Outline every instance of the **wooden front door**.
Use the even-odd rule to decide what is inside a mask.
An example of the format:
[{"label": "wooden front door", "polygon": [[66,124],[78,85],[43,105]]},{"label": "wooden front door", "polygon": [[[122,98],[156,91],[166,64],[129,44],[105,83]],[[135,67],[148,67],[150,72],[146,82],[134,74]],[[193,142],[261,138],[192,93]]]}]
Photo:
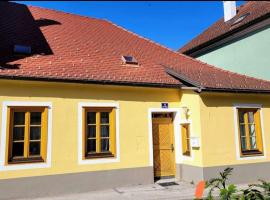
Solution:
[{"label": "wooden front door", "polygon": [[152,121],[153,125],[152,125],[153,136],[153,140],[154,162],[154,176],[156,177],[173,176],[175,175],[175,165],[174,144],[173,125],[173,121],[171,117],[160,117],[158,118],[153,118]]}]

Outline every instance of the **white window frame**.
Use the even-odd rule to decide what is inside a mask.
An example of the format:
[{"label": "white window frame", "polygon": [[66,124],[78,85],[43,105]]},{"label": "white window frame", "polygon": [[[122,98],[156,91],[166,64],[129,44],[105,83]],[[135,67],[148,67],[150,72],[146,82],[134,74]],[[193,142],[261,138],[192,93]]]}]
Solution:
[{"label": "white window frame", "polygon": [[192,121],[193,120],[190,119],[186,120],[180,121],[180,126],[181,138],[180,136],[181,144],[180,148],[181,154],[181,160],[184,161],[193,161],[194,159],[194,153],[191,146],[190,147],[190,156],[184,155],[183,156],[183,152],[182,143],[183,145],[182,136],[182,125],[188,124],[189,126],[189,134],[190,140],[191,142],[191,138],[194,137],[192,122]]},{"label": "white window frame", "polygon": [[[264,129],[264,121],[263,116],[262,105],[260,104],[234,104],[233,107],[234,115],[234,119],[235,137],[236,157],[237,160],[248,160],[265,159],[266,157],[266,147]],[[243,157],[241,157],[239,135],[239,130],[238,113],[238,109],[240,109],[242,108],[246,109],[251,108],[260,109],[261,129],[263,148],[263,155],[255,155]]]},{"label": "white window frame", "polygon": [[[78,161],[79,165],[90,164],[94,164],[111,163],[120,162],[120,153],[119,124],[119,108],[120,108],[118,103],[109,103],[91,102],[80,102],[78,105]],[[115,108],[116,118],[115,116],[116,133],[115,131],[116,137],[116,153],[115,157],[111,158],[103,158],[87,159],[83,159],[83,144],[82,146],[83,138],[83,134],[84,136],[83,129],[82,119],[83,113],[83,108],[88,108],[90,107],[110,107]]]},{"label": "white window frame", "polygon": [[[40,102],[20,101],[4,101],[2,104],[2,123],[1,134],[1,138],[0,145],[1,143],[0,152],[0,171],[19,170],[27,169],[44,168],[49,168],[51,167],[52,137],[52,103],[50,102]],[[7,126],[7,117],[8,107],[17,107],[15,106],[36,107],[44,107],[48,108],[48,124],[47,141],[47,145],[46,162],[42,163],[38,163],[12,164],[6,164],[5,162],[6,154],[9,152],[6,152],[6,148]]]}]

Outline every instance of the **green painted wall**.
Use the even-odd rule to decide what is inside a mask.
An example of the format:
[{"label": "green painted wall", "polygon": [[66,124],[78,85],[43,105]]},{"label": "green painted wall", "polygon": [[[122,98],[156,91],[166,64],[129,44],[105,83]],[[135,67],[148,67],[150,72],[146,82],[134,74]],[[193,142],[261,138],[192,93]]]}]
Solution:
[{"label": "green painted wall", "polygon": [[238,40],[214,50],[203,55],[198,57],[197,59],[224,69],[259,78],[263,79],[270,80],[270,26],[264,29],[256,32]]}]

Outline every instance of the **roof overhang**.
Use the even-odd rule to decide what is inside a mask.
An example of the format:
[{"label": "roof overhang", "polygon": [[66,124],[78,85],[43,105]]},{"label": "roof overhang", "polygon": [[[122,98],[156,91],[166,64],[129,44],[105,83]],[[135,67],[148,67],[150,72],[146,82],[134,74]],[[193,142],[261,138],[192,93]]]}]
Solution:
[{"label": "roof overhang", "polygon": [[192,80],[186,76],[178,72],[177,72],[170,67],[163,64],[161,64],[164,68],[166,72],[166,73],[175,78],[179,80],[184,84],[181,88],[182,89],[187,90],[187,89],[189,90],[193,90],[198,92],[202,92],[201,91],[203,88],[199,82]]},{"label": "roof overhang", "polygon": [[244,25],[230,31],[204,43],[194,47],[190,49],[183,52],[179,51],[180,52],[186,55],[188,55],[192,57],[198,57],[223,45],[235,40],[239,38],[241,38],[256,31],[263,29],[269,26],[270,24],[270,13],[267,14],[248,23]]},{"label": "roof overhang", "polygon": [[74,83],[85,84],[93,84],[106,85],[125,86],[144,87],[163,88],[179,88],[179,90],[182,86],[182,84],[172,84],[143,82],[138,82],[122,81],[102,80],[81,79],[70,78],[68,79],[56,78],[40,77],[36,77],[16,76],[1,76],[0,74],[0,81],[1,79],[6,80],[12,80],[31,81],[51,82]]},{"label": "roof overhang", "polygon": [[187,77],[184,75],[177,72],[170,67],[163,65],[162,65],[167,73],[173,77],[177,79],[183,83],[184,85],[181,86],[181,89],[186,90],[191,90],[195,91],[199,93],[204,92],[214,92],[233,93],[243,93],[270,94],[270,90],[254,89],[228,88],[218,88],[202,87],[199,82],[191,80]]},{"label": "roof overhang", "polygon": [[205,92],[212,92],[229,93],[243,93],[248,94],[246,93],[253,94],[270,94],[270,90],[265,90],[257,89],[259,90],[251,89],[236,89],[220,88],[206,88],[202,91]]}]

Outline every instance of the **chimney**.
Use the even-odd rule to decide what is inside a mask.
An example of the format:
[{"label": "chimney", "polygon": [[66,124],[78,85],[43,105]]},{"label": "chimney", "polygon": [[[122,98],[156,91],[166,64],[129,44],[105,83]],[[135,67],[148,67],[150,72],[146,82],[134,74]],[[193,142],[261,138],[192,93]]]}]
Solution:
[{"label": "chimney", "polygon": [[224,13],[224,22],[226,22],[233,18],[236,14],[236,1],[223,1]]}]

